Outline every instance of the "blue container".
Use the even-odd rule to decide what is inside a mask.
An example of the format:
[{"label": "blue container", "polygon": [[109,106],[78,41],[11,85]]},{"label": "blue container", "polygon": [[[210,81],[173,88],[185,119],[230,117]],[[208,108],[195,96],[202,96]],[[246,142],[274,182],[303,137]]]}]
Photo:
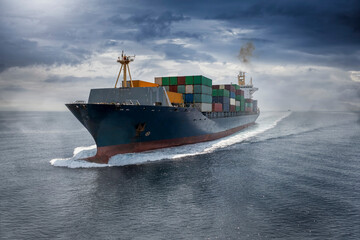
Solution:
[{"label": "blue container", "polygon": [[234,98],[235,100],[235,92],[230,92],[230,98]]},{"label": "blue container", "polygon": [[213,96],[212,99],[212,103],[219,103],[219,97],[217,96]]},{"label": "blue container", "polygon": [[219,96],[218,98],[218,102],[223,104],[224,105],[225,104],[230,105],[230,98],[229,97]]},{"label": "blue container", "polygon": [[184,94],[185,98],[185,100],[184,98],[185,103],[193,103],[194,99],[194,95],[192,94]]},{"label": "blue container", "polygon": [[228,104],[223,104],[223,111],[225,112],[229,112],[230,110],[230,105]]}]

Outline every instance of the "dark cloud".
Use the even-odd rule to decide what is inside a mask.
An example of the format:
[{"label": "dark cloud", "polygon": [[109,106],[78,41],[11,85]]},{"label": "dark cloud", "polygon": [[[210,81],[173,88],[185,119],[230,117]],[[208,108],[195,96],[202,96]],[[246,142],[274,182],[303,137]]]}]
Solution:
[{"label": "dark cloud", "polygon": [[120,26],[125,24],[129,27],[136,29],[135,33],[128,33],[131,35],[138,41],[145,41],[149,39],[163,37],[171,35],[171,27],[172,23],[188,20],[190,19],[181,14],[175,14],[169,11],[167,11],[158,15],[153,12],[139,15],[135,14],[130,17],[126,18],[118,17],[118,15],[113,16],[109,20],[112,24]]},{"label": "dark cloud", "polygon": [[184,45],[178,44],[162,44],[154,47],[154,50],[159,51],[165,54],[166,58],[172,60],[182,61],[186,60],[197,61],[210,62],[214,62],[215,60],[212,56],[205,53],[198,52],[184,47]]},{"label": "dark cloud", "polygon": [[10,67],[17,66],[21,67],[25,66],[41,64],[49,65],[66,63],[67,64],[75,64],[79,63],[90,56],[91,52],[88,50],[77,47],[70,47],[66,45],[60,46],[59,47],[53,46],[40,46],[36,41],[24,39],[18,36],[8,36],[0,35],[0,72]]}]

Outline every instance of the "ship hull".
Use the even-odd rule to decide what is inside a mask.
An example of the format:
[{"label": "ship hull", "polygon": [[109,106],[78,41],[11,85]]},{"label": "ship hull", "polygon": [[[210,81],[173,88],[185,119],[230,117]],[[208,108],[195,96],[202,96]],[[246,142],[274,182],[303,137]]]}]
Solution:
[{"label": "ship hull", "polygon": [[94,139],[97,145],[97,151],[96,155],[86,160],[99,163],[108,163],[109,159],[116,154],[138,152],[208,141],[218,139],[232,134],[255,123],[258,113],[249,114],[229,113],[225,116],[219,114],[219,116],[205,116],[195,108],[179,108],[159,106],[141,106],[127,105],[105,104],[75,104],[65,104],[74,115],[87,129]]}]

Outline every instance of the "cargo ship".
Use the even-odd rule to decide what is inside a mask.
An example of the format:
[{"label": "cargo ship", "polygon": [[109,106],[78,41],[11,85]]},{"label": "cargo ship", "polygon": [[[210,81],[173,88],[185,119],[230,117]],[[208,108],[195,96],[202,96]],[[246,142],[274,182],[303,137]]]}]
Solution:
[{"label": "cargo ship", "polygon": [[[135,56],[128,56],[123,53],[117,60],[121,65],[114,88],[90,89],[88,101],[77,101],[65,105],[89,132],[92,136],[97,146],[97,154],[85,160],[98,163],[107,163],[111,157],[118,154],[139,152],[215,140],[235,133],[254,124],[260,113],[256,100],[252,100],[252,94],[259,89],[253,87],[251,78],[249,85],[245,83],[245,72],[240,72],[237,77],[238,84],[231,84],[213,85],[211,79],[201,75],[189,76],[175,76],[155,77],[154,83],[138,80],[132,80],[129,65],[134,60]],[[121,73],[124,75],[121,87],[117,87]]]}]

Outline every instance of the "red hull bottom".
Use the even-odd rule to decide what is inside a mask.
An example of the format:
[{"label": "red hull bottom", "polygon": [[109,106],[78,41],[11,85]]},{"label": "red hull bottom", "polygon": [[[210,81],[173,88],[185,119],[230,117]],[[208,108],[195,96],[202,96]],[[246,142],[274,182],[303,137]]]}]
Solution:
[{"label": "red hull bottom", "polygon": [[126,144],[115,145],[102,147],[98,147],[96,155],[92,157],[86,158],[85,160],[96,163],[107,164],[110,158],[115,155],[119,154],[128,153],[140,152],[157,149],[177,146],[190,144],[208,141],[214,140],[228,136],[254,124],[254,122],[248,124],[217,133],[209,134],[198,136],[188,137],[182,138],[162,140],[147,142],[142,142]]}]

